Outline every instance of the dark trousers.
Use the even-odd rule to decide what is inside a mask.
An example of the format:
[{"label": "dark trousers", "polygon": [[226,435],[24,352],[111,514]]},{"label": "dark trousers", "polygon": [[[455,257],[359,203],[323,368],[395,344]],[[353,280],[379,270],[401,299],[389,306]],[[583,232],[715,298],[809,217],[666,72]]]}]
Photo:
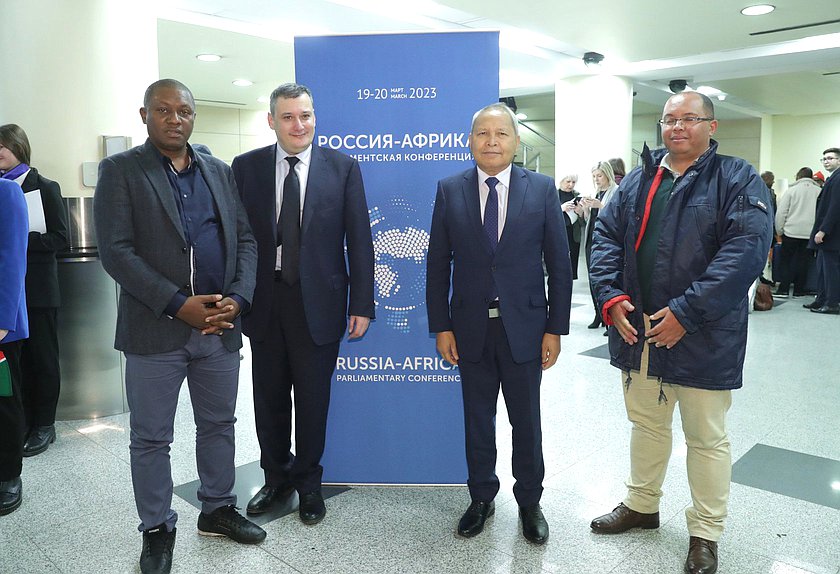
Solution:
[{"label": "dark trousers", "polygon": [[[603,319],[601,316],[601,311],[598,305],[597,299],[592,281],[590,280],[589,284],[590,294],[592,300],[596,318],[600,318],[603,323]],[[591,235],[585,246],[585,251],[584,251],[587,273],[588,273],[590,267],[591,253]]]},{"label": "dark trousers", "polygon": [[840,301],[840,251],[821,249],[817,249],[817,255],[818,277],[818,292],[815,301],[826,306],[837,306]]},{"label": "dark trousers", "polygon": [[21,475],[22,467],[22,457],[24,438],[24,416],[21,395],[20,351],[22,340],[9,343],[0,343],[0,349],[6,357],[11,376],[12,388],[12,397],[0,397],[0,481],[6,481],[16,478]]},{"label": "dark trousers", "polygon": [[570,250],[570,257],[573,276],[573,280],[578,279],[578,270],[579,258],[581,246],[579,241],[575,241],[573,227],[570,226],[566,228],[567,230],[567,237]]},{"label": "dark trousers", "polygon": [[813,252],[807,248],[808,239],[802,239],[794,238],[783,235],[780,252],[779,270],[780,274],[778,290],[786,293],[793,283],[795,294],[801,294],[807,291],[806,287],[809,263],[813,256]]},{"label": "dark trousers", "polygon": [[23,343],[21,355],[21,362],[24,410],[28,429],[38,426],[48,426],[54,424],[60,389],[59,349],[57,331],[57,308],[30,307],[28,311],[30,335]]},{"label": "dark trousers", "polygon": [[[290,481],[301,494],[320,490],[323,469],[320,462],[324,451],[332,375],[338,354],[340,341],[317,346],[312,339],[306,321],[300,284],[289,286],[277,279],[274,285],[270,327],[264,341],[251,341],[253,367],[253,381],[256,430],[261,449],[261,466],[264,470],[266,485],[277,486]],[[292,413],[292,393],[294,391],[295,455],[291,451]]]},{"label": "dark trousers", "polygon": [[498,395],[501,386],[512,430],[512,470],[516,480],[513,490],[519,506],[528,506],[538,503],[541,497],[544,474],[540,410],[540,387],[542,372],[539,358],[523,363],[514,363],[502,319],[490,319],[481,361],[474,363],[460,360],[464,409],[466,456],[469,476],[468,485],[472,500],[489,502],[494,499],[499,489],[499,480],[495,472],[497,454],[495,420]]},{"label": "dark trousers", "polygon": [[204,336],[197,330],[193,330],[185,346],[174,351],[149,355],[126,354],[125,378],[126,396],[130,410],[130,463],[136,505],[141,522],[139,529],[146,530],[165,524],[169,532],[176,526],[177,514],[171,507],[173,488],[170,458],[170,446],[174,437],[174,423],[181,385],[186,377],[196,428],[195,454],[200,485],[197,495],[204,513],[210,513],[222,506],[236,505],[237,499],[233,491],[235,479],[235,446],[234,429],[239,370],[239,353],[227,350],[218,336]]}]

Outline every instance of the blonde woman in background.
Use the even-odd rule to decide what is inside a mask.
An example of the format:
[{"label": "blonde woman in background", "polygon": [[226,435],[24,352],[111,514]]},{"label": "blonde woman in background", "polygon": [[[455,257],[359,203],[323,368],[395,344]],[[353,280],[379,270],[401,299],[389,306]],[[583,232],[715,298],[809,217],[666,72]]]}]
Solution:
[{"label": "blonde woman in background", "polygon": [[[585,237],[584,250],[586,263],[589,270],[594,225],[599,212],[609,201],[617,187],[613,169],[608,161],[601,161],[592,168],[593,186],[595,190],[595,197],[583,197],[578,204],[575,211],[585,222],[584,239]],[[588,328],[595,329],[605,324],[598,309],[595,296],[590,285],[590,291],[593,301],[595,316]]]}]

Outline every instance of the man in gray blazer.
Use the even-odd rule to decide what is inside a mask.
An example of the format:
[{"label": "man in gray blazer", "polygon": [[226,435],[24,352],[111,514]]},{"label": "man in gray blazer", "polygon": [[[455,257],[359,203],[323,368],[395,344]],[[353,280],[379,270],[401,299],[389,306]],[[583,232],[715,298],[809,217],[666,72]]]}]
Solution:
[{"label": "man in gray blazer", "polygon": [[265,532],[236,512],[234,452],[234,430],[241,336],[239,315],[249,307],[255,286],[256,246],[229,166],[210,156],[194,153],[188,142],[196,115],[193,94],[182,83],[165,78],[148,87],[140,113],[150,138],[142,145],[101,161],[94,203],[95,226],[102,265],[120,286],[115,348],[126,353],[126,394],[131,412],[131,471],[143,542],[140,564],[142,573],[170,572],[178,515],[171,507],[172,483],[169,453],[180,386],[187,379],[196,421],[196,457],[201,486],[197,492],[203,508],[197,522],[200,535],[227,536],[240,543],[256,544],[265,539]]}]

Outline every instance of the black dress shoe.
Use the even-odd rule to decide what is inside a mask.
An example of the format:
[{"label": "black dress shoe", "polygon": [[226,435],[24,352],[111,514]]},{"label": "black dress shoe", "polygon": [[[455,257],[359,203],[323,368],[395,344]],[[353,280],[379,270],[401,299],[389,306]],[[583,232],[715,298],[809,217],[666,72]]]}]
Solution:
[{"label": "black dress shoe", "polygon": [[6,481],[0,481],[0,516],[9,514],[17,509],[22,504],[22,484],[21,477],[19,477]]},{"label": "black dress shoe", "polygon": [[822,314],[840,315],[840,305],[829,306],[825,305],[817,308],[810,308],[811,312]]},{"label": "black dress shoe", "polygon": [[717,542],[707,540],[702,538],[691,536],[690,541],[689,549],[684,569],[686,574],[714,574],[717,570],[718,562],[717,555],[718,553]]},{"label": "black dress shoe", "polygon": [[23,449],[23,457],[29,457],[42,453],[47,450],[50,444],[56,441],[56,434],[54,424],[47,426],[38,426],[33,428],[25,442]]},{"label": "black dress shoe", "polygon": [[549,527],[538,503],[527,507],[520,507],[519,511],[522,524],[522,531],[525,538],[530,542],[538,545],[542,545],[548,540],[549,534]]},{"label": "black dress shoe", "polygon": [[199,534],[206,536],[225,536],[241,544],[258,544],[265,539],[266,533],[262,528],[242,516],[234,505],[221,506],[210,513],[200,513],[197,525]]},{"label": "black dress shoe", "polygon": [[324,500],[320,491],[313,492],[300,495],[299,510],[299,515],[301,520],[304,524],[311,525],[317,524],[324,518],[326,511]]},{"label": "black dress shoe", "polygon": [[817,309],[823,306],[820,302],[818,304],[816,300],[812,302],[807,304],[802,304],[803,308],[810,309]]},{"label": "black dress shoe", "polygon": [[603,325],[603,323],[600,318],[601,317],[597,317],[586,327],[589,329],[595,329]]},{"label": "black dress shoe", "polygon": [[603,534],[615,534],[622,533],[632,528],[653,529],[658,528],[660,523],[659,518],[659,513],[640,513],[635,511],[620,503],[612,512],[594,519],[590,525],[591,529],[596,533]]},{"label": "black dress shoe", "polygon": [[269,510],[273,504],[286,498],[294,492],[294,487],[289,483],[285,483],[276,487],[265,485],[255,494],[249,502],[246,509],[247,514],[262,514]]},{"label": "black dress shoe", "polygon": [[462,537],[469,538],[474,536],[482,532],[486,521],[494,514],[495,509],[493,501],[488,502],[476,501],[472,501],[470,505],[459,521],[457,531],[458,535]]},{"label": "black dress shoe", "polygon": [[165,526],[160,526],[143,532],[143,541],[140,562],[140,569],[142,574],[169,574],[171,570],[173,553],[177,529],[173,528],[172,532],[167,532]]}]

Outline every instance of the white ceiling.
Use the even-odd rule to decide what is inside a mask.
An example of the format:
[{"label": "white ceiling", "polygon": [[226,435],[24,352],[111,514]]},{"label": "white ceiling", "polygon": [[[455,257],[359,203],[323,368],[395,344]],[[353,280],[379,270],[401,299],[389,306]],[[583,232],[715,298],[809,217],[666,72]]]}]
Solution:
[{"label": "white ceiling", "polygon": [[[667,86],[671,79],[687,79],[692,86],[709,85],[728,93],[726,100],[716,104],[719,116],[731,118],[756,117],[766,114],[798,115],[820,113],[840,113],[840,0],[768,0],[777,7],[771,14],[755,17],[741,16],[740,9],[758,0],[615,0],[608,2],[584,2],[568,0],[528,0],[518,3],[489,0],[210,0],[170,0],[159,21],[160,77],[175,77],[190,86],[198,100],[249,109],[267,109],[257,98],[268,95],[277,84],[294,79],[292,41],[294,35],[366,33],[402,31],[501,29],[501,95],[513,95],[530,120],[553,120],[554,114],[552,91],[556,79],[592,73],[580,60],[584,52],[595,51],[606,56],[601,71],[632,78],[635,88],[634,113],[658,113],[669,93]],[[194,56],[209,52],[224,56],[219,63],[200,63]],[[241,89],[230,82],[237,78],[248,78],[255,85]],[[755,33],[811,24],[807,28],[750,35]]]}]

